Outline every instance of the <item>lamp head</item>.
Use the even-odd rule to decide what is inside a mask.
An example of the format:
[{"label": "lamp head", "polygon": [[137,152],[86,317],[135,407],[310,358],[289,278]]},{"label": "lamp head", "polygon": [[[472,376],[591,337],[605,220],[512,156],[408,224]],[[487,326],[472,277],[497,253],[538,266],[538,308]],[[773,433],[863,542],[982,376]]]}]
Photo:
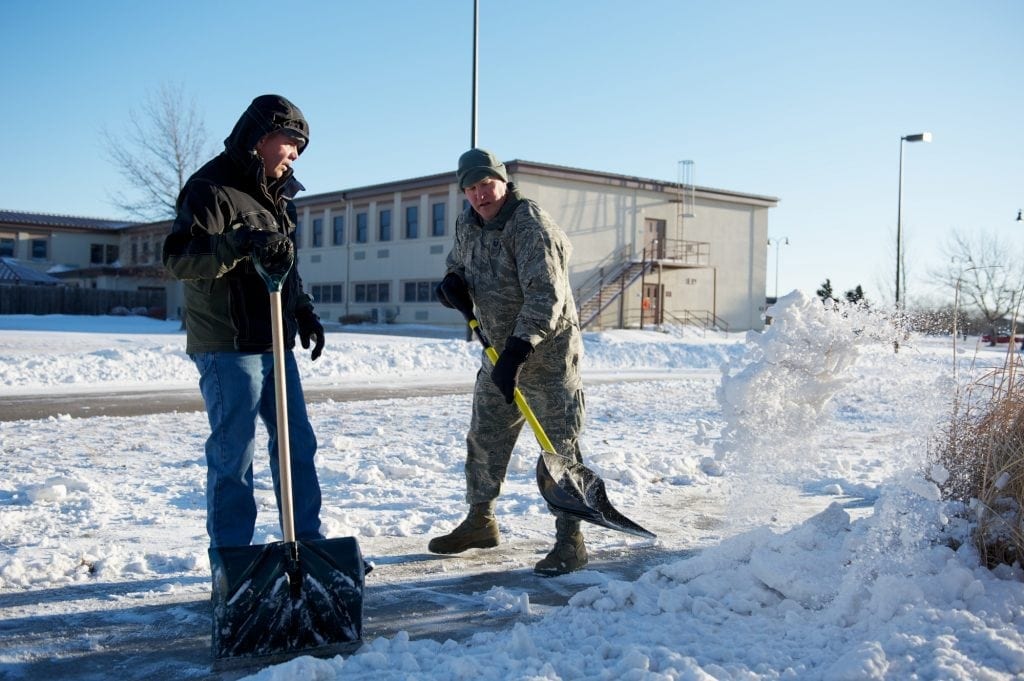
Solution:
[{"label": "lamp head", "polygon": [[929,132],[918,133],[920,134],[907,135],[902,138],[904,141],[911,142],[923,142],[930,143],[932,140],[932,134]]}]

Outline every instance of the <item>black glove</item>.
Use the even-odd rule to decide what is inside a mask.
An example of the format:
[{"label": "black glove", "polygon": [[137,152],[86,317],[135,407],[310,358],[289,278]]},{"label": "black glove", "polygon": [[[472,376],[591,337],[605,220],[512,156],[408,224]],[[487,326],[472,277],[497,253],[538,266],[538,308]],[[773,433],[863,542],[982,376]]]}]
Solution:
[{"label": "black glove", "polygon": [[514,336],[510,336],[507,341],[504,350],[499,357],[491,373],[492,380],[505,397],[506,403],[511,404],[514,400],[514,393],[523,365],[534,349],[530,343]]},{"label": "black glove", "polygon": [[252,256],[268,273],[282,275],[290,270],[294,262],[294,246],[292,242],[287,236],[277,233],[268,233],[276,236],[277,238],[268,239],[265,244],[254,247]]},{"label": "black glove", "polygon": [[435,292],[439,302],[446,307],[458,310],[467,318],[473,315],[473,302],[466,283],[461,276],[454,272],[449,272],[437,286]]},{"label": "black glove", "polygon": [[312,340],[313,346],[311,357],[312,362],[317,360],[320,356],[324,347],[325,340],[324,329],[317,315],[307,308],[299,312],[296,316],[301,344],[304,349],[308,349]]},{"label": "black glove", "polygon": [[268,272],[274,273],[287,271],[292,265],[294,258],[294,247],[291,241],[285,234],[275,231],[259,229],[244,224],[225,235],[231,247],[239,257],[250,256],[257,260]]}]

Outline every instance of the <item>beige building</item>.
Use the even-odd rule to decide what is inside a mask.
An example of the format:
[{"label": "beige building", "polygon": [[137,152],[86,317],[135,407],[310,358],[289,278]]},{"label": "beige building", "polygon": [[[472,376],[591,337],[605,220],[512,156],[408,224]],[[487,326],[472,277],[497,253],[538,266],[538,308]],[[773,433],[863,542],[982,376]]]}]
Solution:
[{"label": "beige building", "polygon": [[[732,330],[762,329],[765,304],[768,210],[778,203],[775,198],[515,160],[505,163],[511,179],[525,196],[536,200],[566,232],[574,246],[570,275],[584,325],[587,329],[671,323],[687,323]],[[436,304],[432,288],[443,275],[455,217],[465,204],[452,171],[446,173],[297,199],[300,220],[299,255],[303,278],[322,318],[336,320],[364,317],[387,322],[462,325],[459,314]]]},{"label": "beige building", "polygon": [[[588,329],[645,326],[660,323],[684,323],[735,331],[762,328],[765,304],[768,210],[777,204],[777,198],[517,160],[505,163],[510,177],[524,195],[537,201],[567,233],[574,247],[570,273],[583,325]],[[440,174],[297,198],[299,218],[298,256],[305,287],[314,298],[318,313],[326,321],[370,320],[406,324],[462,326],[460,315],[437,304],[433,288],[443,275],[456,215],[466,205],[452,171]],[[168,316],[175,317],[182,306],[181,285],[166,278],[160,263],[160,247],[171,222],[143,224],[0,211],[0,253],[80,287],[166,291]]]}]

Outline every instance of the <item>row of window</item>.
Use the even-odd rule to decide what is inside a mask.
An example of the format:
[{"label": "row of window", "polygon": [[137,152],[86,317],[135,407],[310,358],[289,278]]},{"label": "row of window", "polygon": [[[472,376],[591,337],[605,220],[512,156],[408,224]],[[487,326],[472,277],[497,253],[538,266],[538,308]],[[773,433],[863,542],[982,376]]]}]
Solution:
[{"label": "row of window", "polygon": [[[352,303],[391,303],[391,287],[390,282],[357,282],[351,284]],[[402,302],[409,303],[425,303],[437,301],[435,291],[439,281],[422,280],[401,282]],[[315,304],[335,304],[344,302],[343,295],[345,285],[341,283],[328,283],[311,286],[311,294]]]},{"label": "row of window", "polygon": [[[403,239],[419,239],[421,230],[419,205],[405,206],[401,229],[401,234]],[[431,205],[429,236],[442,237],[447,234],[446,219],[446,202],[436,202]],[[391,208],[381,208],[377,210],[376,231],[376,242],[388,242],[393,240],[393,220]],[[356,210],[354,235],[350,236],[352,242],[362,244],[369,243],[370,233],[370,213],[365,210]],[[346,222],[344,214],[332,217],[330,245],[338,246],[346,244]],[[324,218],[312,218],[310,244],[314,249],[326,246]],[[298,220],[296,241],[303,244],[303,220]]]},{"label": "row of window", "polygon": [[[48,240],[44,238],[42,239],[30,239],[30,258],[34,260],[48,260]],[[15,251],[16,241],[14,238],[2,237],[0,240],[0,257],[15,257]]]}]

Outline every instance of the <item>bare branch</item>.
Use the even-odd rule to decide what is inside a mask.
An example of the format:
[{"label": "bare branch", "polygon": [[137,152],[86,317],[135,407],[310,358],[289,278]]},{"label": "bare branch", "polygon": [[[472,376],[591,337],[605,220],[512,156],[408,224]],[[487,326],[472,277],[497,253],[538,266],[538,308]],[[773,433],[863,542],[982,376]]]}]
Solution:
[{"label": "bare branch", "polygon": [[947,287],[953,292],[959,290],[959,298],[967,308],[976,310],[993,329],[1003,319],[1014,316],[1021,302],[1024,265],[1019,258],[1014,257],[1014,250],[997,232],[975,232],[967,233],[955,231],[943,247],[946,264],[929,272],[929,276],[934,282]]},{"label": "bare branch", "polygon": [[177,197],[186,180],[208,156],[206,131],[193,99],[186,101],[183,86],[162,84],[156,93],[149,93],[141,106],[141,111],[129,110],[127,123],[115,131],[104,128],[102,132],[105,150],[110,161],[116,165],[130,193],[119,191],[111,195],[112,204],[138,219],[155,220],[174,216]]}]

